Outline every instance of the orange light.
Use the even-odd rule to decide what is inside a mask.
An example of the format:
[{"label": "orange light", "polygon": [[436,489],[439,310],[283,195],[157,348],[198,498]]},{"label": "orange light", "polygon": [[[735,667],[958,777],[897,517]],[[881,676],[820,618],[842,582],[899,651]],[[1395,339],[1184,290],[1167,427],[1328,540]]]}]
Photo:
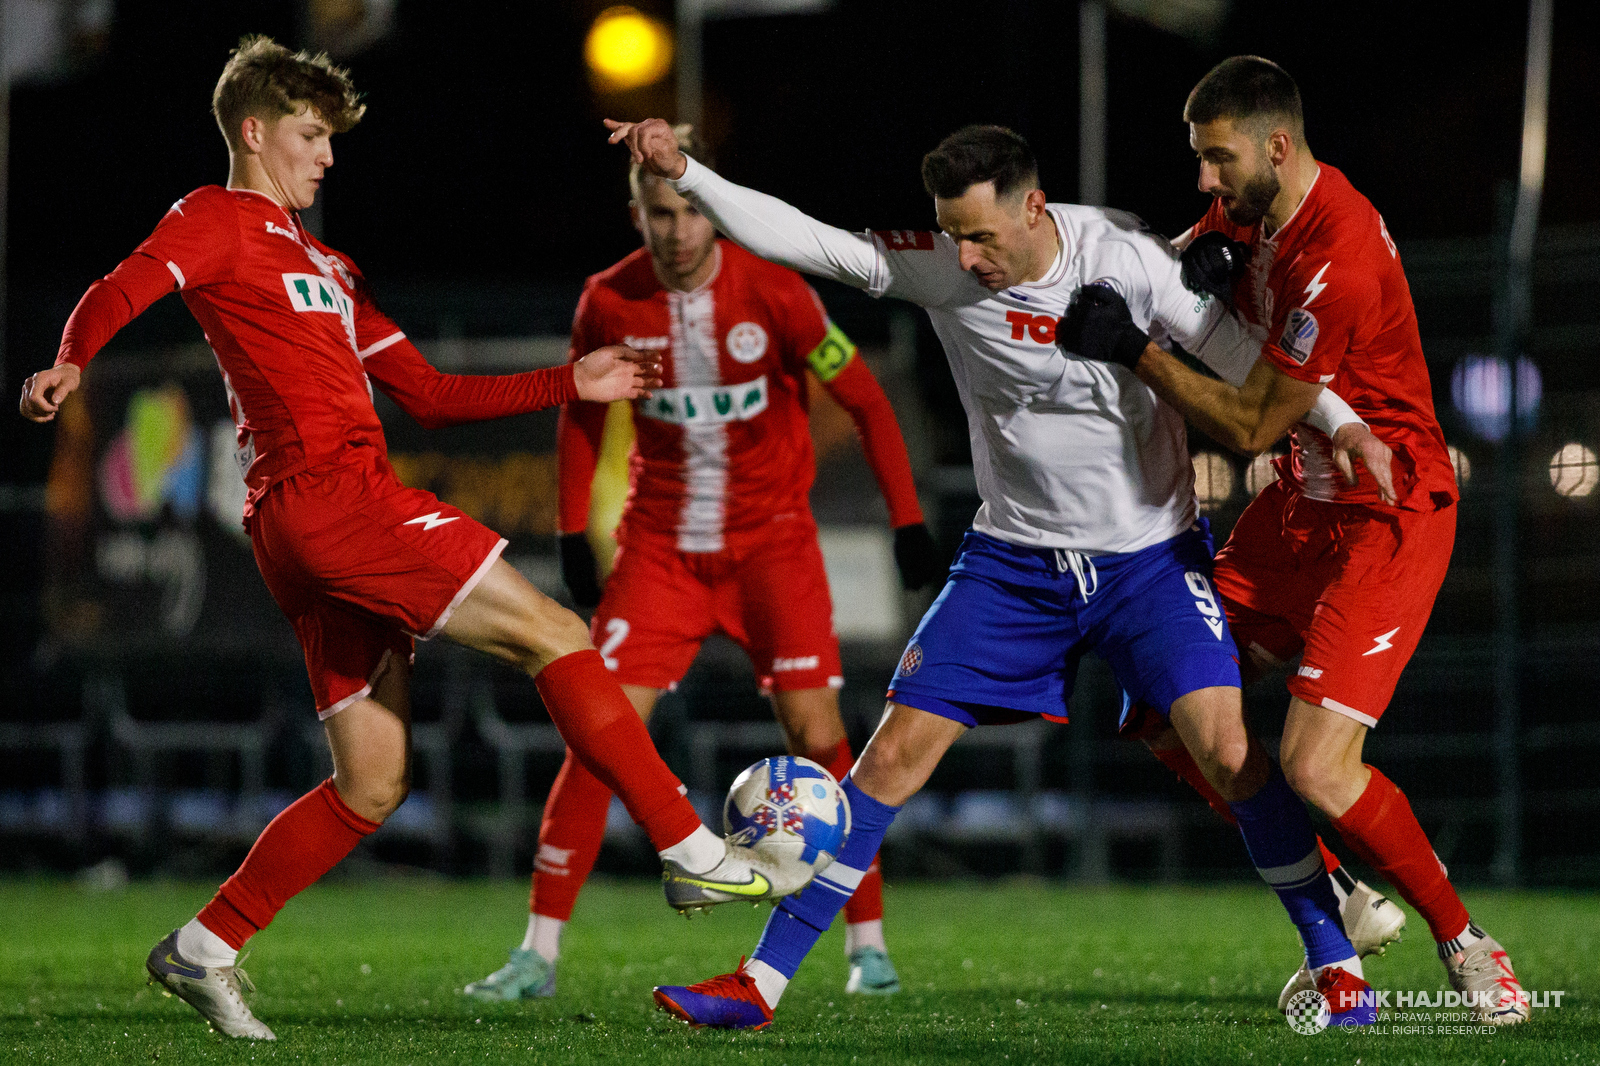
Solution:
[{"label": "orange light", "polygon": [[642,87],[658,81],[666,75],[671,65],[673,46],[671,34],[664,24],[631,7],[617,6],[605,10],[594,20],[585,43],[585,60],[592,74],[604,90],[621,91]]}]

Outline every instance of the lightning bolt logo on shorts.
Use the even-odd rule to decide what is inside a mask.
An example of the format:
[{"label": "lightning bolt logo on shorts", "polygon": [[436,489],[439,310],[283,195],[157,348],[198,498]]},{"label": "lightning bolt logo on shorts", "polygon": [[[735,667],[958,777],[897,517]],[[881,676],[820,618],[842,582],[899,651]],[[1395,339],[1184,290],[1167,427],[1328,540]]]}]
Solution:
[{"label": "lightning bolt logo on shorts", "polygon": [[1369,656],[1384,651],[1389,650],[1392,646],[1392,639],[1398,632],[1400,627],[1396,627],[1388,632],[1373,638],[1375,642],[1375,647],[1364,653],[1363,657]]},{"label": "lightning bolt logo on shorts", "polygon": [[406,521],[403,525],[423,524],[424,531],[430,531],[437,527],[457,520],[461,516],[440,517],[442,512],[437,511]]}]

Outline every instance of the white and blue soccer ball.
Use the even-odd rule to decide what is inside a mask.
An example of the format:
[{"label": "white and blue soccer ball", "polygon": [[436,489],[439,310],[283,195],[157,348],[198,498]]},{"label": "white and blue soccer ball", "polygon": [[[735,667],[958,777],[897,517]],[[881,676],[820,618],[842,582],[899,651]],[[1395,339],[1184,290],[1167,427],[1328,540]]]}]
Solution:
[{"label": "white and blue soccer ball", "polygon": [[808,759],[787,755],[766,758],[745,769],[733,782],[724,805],[724,826],[730,844],[751,850],[756,860],[770,871],[780,895],[797,891],[836,859],[850,833],[851,813],[847,798],[838,782],[824,767]]}]

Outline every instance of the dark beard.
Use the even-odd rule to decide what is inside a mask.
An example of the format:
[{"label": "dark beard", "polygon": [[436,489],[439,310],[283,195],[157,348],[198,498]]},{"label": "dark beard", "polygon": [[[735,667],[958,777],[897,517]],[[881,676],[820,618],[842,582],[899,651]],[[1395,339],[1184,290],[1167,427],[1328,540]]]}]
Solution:
[{"label": "dark beard", "polygon": [[1245,227],[1253,226],[1261,221],[1280,191],[1282,185],[1269,165],[1251,178],[1238,190],[1234,204],[1224,208],[1225,217],[1234,225]]}]

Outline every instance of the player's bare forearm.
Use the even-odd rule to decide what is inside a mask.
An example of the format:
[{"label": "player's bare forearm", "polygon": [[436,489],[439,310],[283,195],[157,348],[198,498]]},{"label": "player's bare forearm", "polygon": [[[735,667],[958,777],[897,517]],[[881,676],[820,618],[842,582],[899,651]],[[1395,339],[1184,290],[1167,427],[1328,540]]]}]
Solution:
[{"label": "player's bare forearm", "polygon": [[1259,454],[1278,440],[1312,408],[1323,386],[1291,379],[1264,359],[1258,360],[1241,388],[1196,372],[1154,343],[1147,346],[1137,365],[1136,375],[1198,428],[1229,449],[1248,456]]}]

